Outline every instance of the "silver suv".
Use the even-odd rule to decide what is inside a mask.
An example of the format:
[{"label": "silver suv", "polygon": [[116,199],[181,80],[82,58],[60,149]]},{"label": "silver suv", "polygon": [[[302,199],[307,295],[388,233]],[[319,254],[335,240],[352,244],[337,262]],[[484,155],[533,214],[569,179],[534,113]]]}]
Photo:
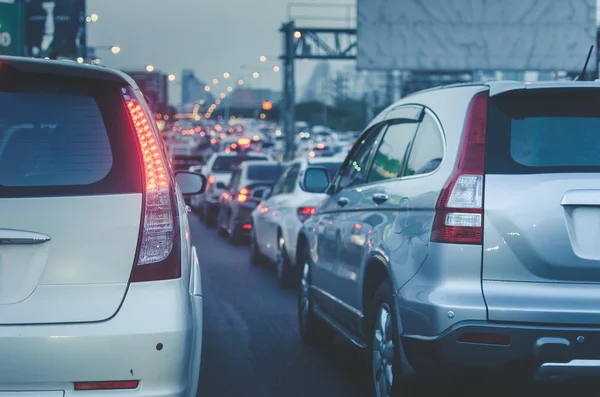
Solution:
[{"label": "silver suv", "polygon": [[[304,264],[298,310],[301,336],[308,343],[327,341],[334,329],[358,346],[370,350],[376,396],[389,396],[392,384],[401,389],[405,376],[415,373],[428,375],[472,368],[497,371],[514,368],[525,378],[542,380],[600,373],[600,140],[600,82],[563,82],[541,83],[497,82],[437,88],[404,98],[381,113],[364,131],[327,190],[328,196],[305,223],[298,242],[298,263]],[[322,169],[307,169],[305,180],[318,180],[312,172],[327,177]]]}]

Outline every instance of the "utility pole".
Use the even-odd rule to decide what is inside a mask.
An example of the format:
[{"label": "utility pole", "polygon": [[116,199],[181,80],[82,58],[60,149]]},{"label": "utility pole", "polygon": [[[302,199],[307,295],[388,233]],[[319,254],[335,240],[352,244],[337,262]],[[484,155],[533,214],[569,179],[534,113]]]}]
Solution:
[{"label": "utility pole", "polygon": [[283,105],[284,109],[283,114],[283,128],[285,136],[285,150],[284,159],[287,161],[294,159],[295,147],[294,149],[295,139],[295,76],[294,67],[295,60],[294,55],[295,51],[294,44],[294,37],[295,31],[294,26],[294,22],[290,21],[282,26],[280,32],[284,33],[284,38],[283,71],[283,84],[284,88]]}]

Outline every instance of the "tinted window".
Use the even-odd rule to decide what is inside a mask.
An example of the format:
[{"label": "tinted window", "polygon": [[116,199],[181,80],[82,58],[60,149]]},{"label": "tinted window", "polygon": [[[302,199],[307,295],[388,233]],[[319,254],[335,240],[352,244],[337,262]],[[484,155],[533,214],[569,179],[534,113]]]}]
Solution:
[{"label": "tinted window", "polygon": [[397,124],[393,124],[389,126],[385,134],[374,159],[369,178],[369,182],[376,182],[388,179],[392,179],[399,176],[407,159],[408,151],[418,125],[418,122],[402,122]]},{"label": "tinted window", "polygon": [[345,162],[343,169],[339,175],[339,181],[335,180],[339,189],[362,184],[366,182],[368,170],[368,161],[370,158],[373,151],[373,148],[377,146],[379,134],[384,127],[384,123],[375,127],[365,135],[359,139],[353,148]]},{"label": "tinted window", "polygon": [[281,165],[276,164],[274,165],[249,165],[247,172],[247,179],[252,180],[267,181],[271,181],[275,182],[281,175],[284,169]]},{"label": "tinted window", "polygon": [[92,98],[67,94],[17,93],[2,92],[0,96],[0,108],[2,112],[0,119],[0,184],[8,187],[15,186],[52,186],[85,185],[100,181],[106,176],[112,167],[112,154],[106,130],[98,107]]},{"label": "tinted window", "polygon": [[286,174],[286,177],[282,187],[282,193],[291,193],[295,190],[297,179],[299,175],[301,167],[299,164],[294,164],[289,170]]},{"label": "tinted window", "polygon": [[249,161],[256,161],[258,160],[263,161],[268,159],[266,157],[258,156],[221,156],[216,158],[214,163],[212,167],[212,172],[231,172],[237,168],[242,162]]},{"label": "tinted window", "polygon": [[432,172],[438,168],[443,156],[443,143],[442,133],[435,119],[431,115],[426,113],[418,129],[410,154],[405,173],[405,175],[417,175]]},{"label": "tinted window", "polygon": [[320,167],[326,168],[329,174],[331,180],[338,172],[341,165],[341,163],[337,163],[327,162],[325,163],[311,163],[311,166]]},{"label": "tinted window", "polygon": [[143,179],[136,139],[118,87],[75,78],[48,77],[32,74],[17,74],[4,81],[0,90],[0,197],[11,197],[113,194],[135,192],[141,192]]},{"label": "tinted window", "polygon": [[564,172],[600,172],[600,90],[586,90],[552,90],[508,93],[492,98],[488,113],[488,131],[486,145],[486,173],[541,173]]}]

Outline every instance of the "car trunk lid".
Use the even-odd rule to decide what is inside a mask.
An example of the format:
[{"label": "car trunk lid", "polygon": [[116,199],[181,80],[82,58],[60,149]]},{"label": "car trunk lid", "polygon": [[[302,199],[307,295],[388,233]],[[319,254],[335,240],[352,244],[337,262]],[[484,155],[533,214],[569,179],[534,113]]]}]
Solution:
[{"label": "car trunk lid", "polygon": [[524,90],[508,92],[492,98],[489,109],[488,122],[484,202],[483,291],[488,307],[489,320],[534,323],[600,324],[600,209],[600,89],[580,89]]}]

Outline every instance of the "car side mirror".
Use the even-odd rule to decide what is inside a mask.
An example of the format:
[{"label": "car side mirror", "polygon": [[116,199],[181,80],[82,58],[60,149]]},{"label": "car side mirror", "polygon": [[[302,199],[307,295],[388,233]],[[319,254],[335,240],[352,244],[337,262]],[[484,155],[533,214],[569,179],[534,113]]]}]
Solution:
[{"label": "car side mirror", "polygon": [[207,178],[203,175],[198,173],[186,171],[179,171],[175,173],[176,180],[181,190],[182,194],[187,195],[191,195],[200,194],[204,192],[207,184]]},{"label": "car side mirror", "polygon": [[220,182],[216,182],[215,187],[216,185],[216,188],[223,190],[223,189],[227,189],[227,187],[224,182],[218,181]]},{"label": "car side mirror", "polygon": [[329,174],[326,168],[320,167],[308,167],[305,171],[303,177],[300,182],[300,187],[303,191],[311,193],[325,193],[330,185],[330,179]]}]

